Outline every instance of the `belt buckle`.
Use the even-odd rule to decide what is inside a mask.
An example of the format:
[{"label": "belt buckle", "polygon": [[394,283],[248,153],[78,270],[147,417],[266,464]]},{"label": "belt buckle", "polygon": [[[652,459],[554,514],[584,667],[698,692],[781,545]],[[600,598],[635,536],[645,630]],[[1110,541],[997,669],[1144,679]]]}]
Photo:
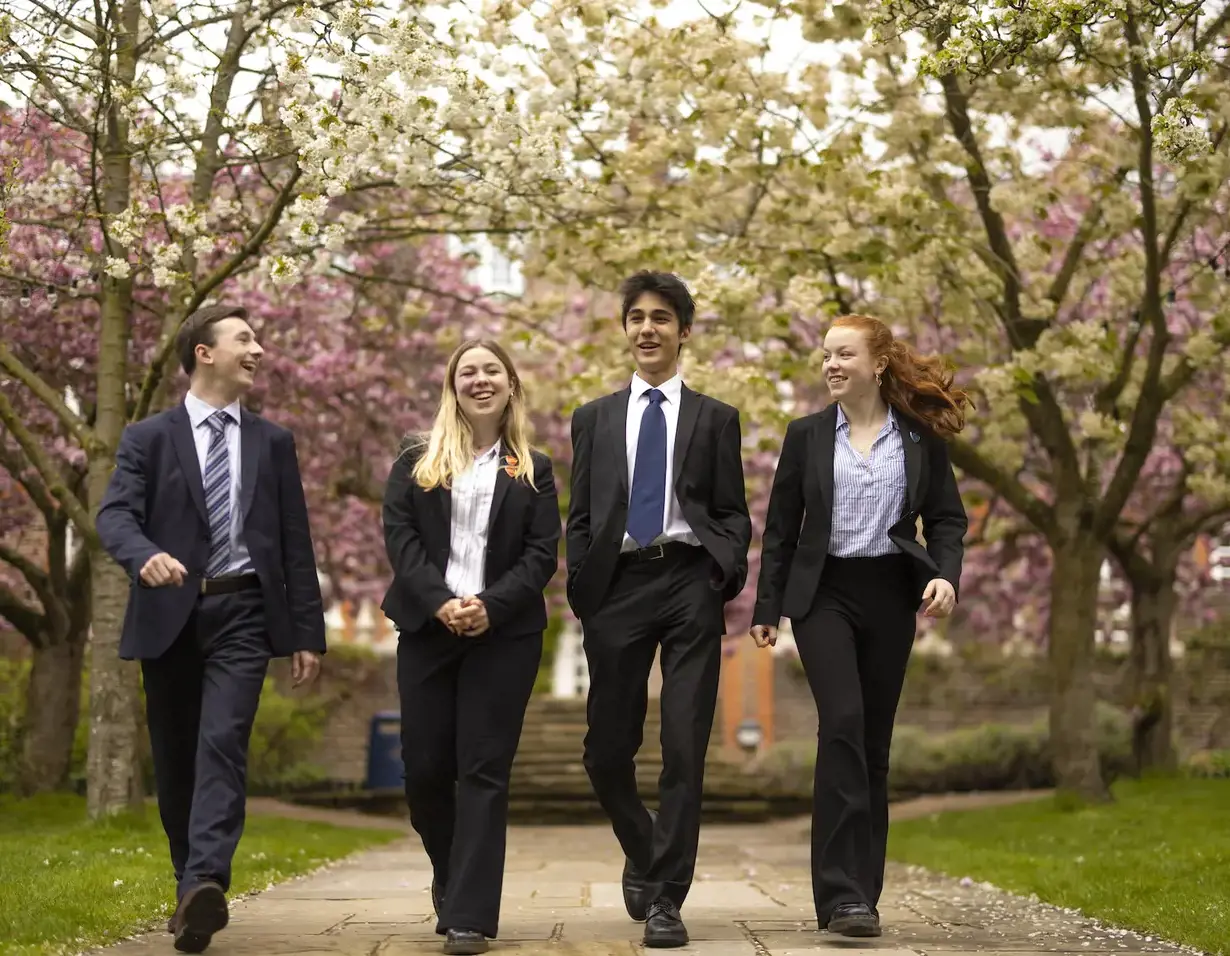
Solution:
[{"label": "belt buckle", "polygon": [[203,576],[200,582],[200,594],[204,595],[207,594],[207,585],[208,579]]},{"label": "belt buckle", "polygon": [[656,544],[642,550],[643,555],[642,560],[656,560],[664,557],[664,548],[662,544]]}]

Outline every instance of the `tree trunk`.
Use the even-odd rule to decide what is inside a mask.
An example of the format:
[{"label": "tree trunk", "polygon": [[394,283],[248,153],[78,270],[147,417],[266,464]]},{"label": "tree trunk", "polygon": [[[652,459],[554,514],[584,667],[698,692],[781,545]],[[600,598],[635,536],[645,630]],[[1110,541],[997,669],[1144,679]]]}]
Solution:
[{"label": "tree trunk", "polygon": [[1153,568],[1159,573],[1146,579],[1131,580],[1131,642],[1129,656],[1129,684],[1133,723],[1133,749],[1138,771],[1150,769],[1168,771],[1177,768],[1177,758],[1173,742],[1173,704],[1171,692],[1172,665],[1169,646],[1173,618],[1176,607],[1175,584],[1176,569],[1164,563]]},{"label": "tree trunk", "polygon": [[[139,755],[139,737],[142,727],[139,717],[139,664],[120,660],[118,654],[119,637],[128,596],[129,582],[122,570],[105,555],[92,562],[93,596],[93,617],[91,647],[89,747],[87,769],[87,801],[90,817],[96,819],[127,809],[139,809],[143,796]],[[91,472],[99,466],[91,462]]]},{"label": "tree trunk", "polygon": [[1057,788],[1060,794],[1086,801],[1101,802],[1111,799],[1102,775],[1097,743],[1096,696],[1093,680],[1093,666],[1100,567],[1103,559],[1103,547],[1090,535],[1081,531],[1060,543],[1052,543],[1053,561],[1050,600],[1049,655],[1053,685],[1049,713],[1050,741]]},{"label": "tree trunk", "polygon": [[34,648],[25,706],[22,754],[17,783],[18,792],[24,796],[53,791],[65,785],[71,763],[75,732],[80,713],[81,679],[85,653],[84,634],[79,634]]},{"label": "tree trunk", "polygon": [[[118,646],[129,587],[127,576],[108,556],[100,554],[91,562],[92,612],[90,723],[87,792],[89,815],[95,819],[139,804],[143,795],[138,756],[139,714],[139,666],[118,659]],[[89,460],[88,491],[92,514],[96,514],[114,468],[114,454],[127,419],[128,350],[133,304],[132,277],[103,276],[99,333],[95,435],[104,450],[96,449]],[[132,153],[127,137],[129,125],[117,100],[106,103],[102,211],[107,220],[119,216],[129,208]],[[141,19],[140,0],[124,0],[115,37],[114,68],[117,86],[128,87],[134,82],[137,70],[137,44]],[[108,255],[126,260],[129,251],[109,237]]]}]

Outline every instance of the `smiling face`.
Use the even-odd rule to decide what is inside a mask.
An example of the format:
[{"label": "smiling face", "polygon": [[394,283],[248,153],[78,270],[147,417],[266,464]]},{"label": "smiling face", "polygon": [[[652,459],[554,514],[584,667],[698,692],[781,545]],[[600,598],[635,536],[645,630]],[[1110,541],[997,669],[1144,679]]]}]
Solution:
[{"label": "smiling face", "polygon": [[838,326],[829,330],[825,337],[823,347],[823,373],[830,392],[834,400],[855,400],[877,390],[876,374],[883,371],[887,364],[886,358],[873,359],[866,334],[857,328]]},{"label": "smiling face", "polygon": [[196,367],[211,379],[212,384],[242,394],[252,387],[263,353],[254,333],[248,322],[241,318],[232,316],[218,321],[212,324],[213,345],[196,345]]},{"label": "smiling face", "polygon": [[504,414],[511,397],[512,385],[508,371],[499,358],[486,347],[477,346],[464,352],[457,362],[453,377],[453,383],[461,411],[473,428],[480,423],[499,421]]},{"label": "smiling face", "polygon": [[625,320],[625,329],[640,376],[652,385],[659,385],[676,374],[681,344],[689,338],[690,328],[681,329],[678,317],[671,305],[661,296],[653,292],[644,292],[631,305]]}]

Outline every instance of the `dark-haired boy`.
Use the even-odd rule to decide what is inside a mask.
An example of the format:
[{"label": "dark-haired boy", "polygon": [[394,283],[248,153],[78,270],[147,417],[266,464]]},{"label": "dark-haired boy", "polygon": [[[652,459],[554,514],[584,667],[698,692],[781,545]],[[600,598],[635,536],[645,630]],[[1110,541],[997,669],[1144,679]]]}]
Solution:
[{"label": "dark-haired boy", "polygon": [[322,601],[294,441],[290,432],[242,408],[240,401],[252,386],[263,352],[241,306],[215,305],[199,310],[184,321],[176,341],[181,364],[192,382],[183,404],[126,427],[118,447],[116,466],[96,519],[103,547],[129,573],[132,583],[120,645],[121,658],[141,660],[159,808],[176,877],[178,905],[168,927],[180,952],[199,954],[228,922],[227,900],[232,859],[244,825],[248,743],[270,657],[289,655],[296,684],[314,680],[326,645]]},{"label": "dark-haired boy", "polygon": [[[630,917],[646,921],[644,944],[649,947],[683,946],[689,938],[679,913],[692,882],[697,852],[705,759],[717,697],[725,606],[745,585],[751,531],[743,475],[738,410],[684,386],[678,371],[679,356],[692,331],[695,306],[687,287],[676,275],[643,271],[622,284],[622,322],[636,368],[630,386],[580,407],[573,416],[571,491],[566,538],[569,601],[583,627],[590,682],[584,764],[626,857],[622,888]],[[638,796],[633,761],[642,741],[650,670],[659,648],[661,664],[662,760],[658,815],[648,810]]]}]

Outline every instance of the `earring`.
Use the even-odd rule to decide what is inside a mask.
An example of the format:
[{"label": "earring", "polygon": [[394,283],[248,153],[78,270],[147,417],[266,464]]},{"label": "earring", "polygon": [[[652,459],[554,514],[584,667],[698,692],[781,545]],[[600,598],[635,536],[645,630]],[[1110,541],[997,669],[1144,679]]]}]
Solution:
[{"label": "earring", "polygon": [[882,382],[881,373],[877,372],[875,376],[878,387],[882,386]]}]

